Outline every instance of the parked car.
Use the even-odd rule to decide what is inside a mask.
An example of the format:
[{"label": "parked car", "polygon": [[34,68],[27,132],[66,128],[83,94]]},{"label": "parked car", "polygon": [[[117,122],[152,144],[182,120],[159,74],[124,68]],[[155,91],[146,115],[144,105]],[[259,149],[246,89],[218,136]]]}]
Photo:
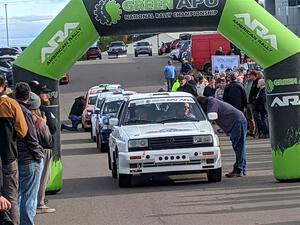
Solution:
[{"label": "parked car", "polygon": [[69,73],[65,73],[63,77],[60,78],[59,83],[60,85],[64,85],[68,84],[70,80]]},{"label": "parked car", "polygon": [[5,78],[8,86],[11,87],[13,84],[13,75],[12,68],[8,68],[4,67],[1,66],[1,61],[0,64],[0,75],[3,75]]},{"label": "parked car", "polygon": [[109,57],[112,56],[118,57],[122,55],[127,55],[127,45],[122,41],[118,41],[114,42],[111,42],[109,46],[106,47],[108,47],[108,51],[107,52]]},{"label": "parked car", "polygon": [[171,44],[171,48],[170,49],[171,51],[177,48],[177,44],[182,40],[180,39],[176,39],[172,41]]},{"label": "parked car", "polygon": [[90,88],[87,93],[85,99],[85,103],[83,112],[82,117],[82,125],[85,131],[90,131],[91,127],[92,127],[91,123],[91,119],[93,112],[94,105],[96,104],[97,98],[99,93],[111,91],[122,91],[122,89],[121,85],[117,84],[111,84],[113,85],[107,84],[101,84]]},{"label": "parked car", "polygon": [[191,34],[187,33],[183,33],[179,35],[179,38],[182,40],[190,40],[191,38]]},{"label": "parked car", "polygon": [[218,33],[214,33],[210,34],[198,34],[192,35],[191,57],[193,58],[193,62],[197,70],[203,71],[208,74],[212,74],[211,56],[214,55],[219,47],[222,47],[224,53],[227,54],[231,51],[230,42],[220,34]]},{"label": "parked car", "polygon": [[159,46],[158,51],[158,55],[162,55],[166,53],[167,45],[166,43],[162,42],[161,46]]},{"label": "parked car", "polygon": [[8,55],[13,56],[19,56],[21,53],[22,52],[14,48],[0,48],[0,56]]},{"label": "parked car", "polygon": [[99,58],[101,61],[102,57],[101,51],[99,47],[90,47],[87,52],[86,55],[87,60],[94,58]]},{"label": "parked car", "polygon": [[190,48],[190,41],[188,40],[186,41],[182,41],[178,42],[177,47],[177,48],[170,53],[170,57],[174,60],[177,60],[181,62],[186,56],[188,54],[186,53]]},{"label": "parked car", "polygon": [[[138,94],[129,96],[127,101],[116,118],[110,118],[108,124],[113,127],[109,139],[110,161],[113,178],[117,178],[119,187],[130,187],[133,175],[141,176],[145,174],[155,176],[155,174],[198,173],[206,173],[209,182],[220,182],[222,178],[222,171],[221,154],[219,146],[219,140],[205,114],[195,98],[191,94],[182,92],[162,92],[160,93],[154,93]],[[210,118],[217,117],[214,113]]]},{"label": "parked car", "polygon": [[12,67],[14,62],[16,58],[16,56],[4,55],[5,56],[0,56],[0,74],[4,75],[6,79],[8,87],[13,85],[13,76]]},{"label": "parked car", "polygon": [[152,44],[151,44],[148,42],[137,42],[135,46],[134,44],[135,50],[134,48],[135,56],[136,57],[138,57],[138,55],[143,54],[149,54],[147,55],[152,56]]},{"label": "parked car", "polygon": [[27,47],[23,46],[19,47],[20,46],[15,46],[10,48],[13,48],[19,51],[19,52],[23,52]]}]

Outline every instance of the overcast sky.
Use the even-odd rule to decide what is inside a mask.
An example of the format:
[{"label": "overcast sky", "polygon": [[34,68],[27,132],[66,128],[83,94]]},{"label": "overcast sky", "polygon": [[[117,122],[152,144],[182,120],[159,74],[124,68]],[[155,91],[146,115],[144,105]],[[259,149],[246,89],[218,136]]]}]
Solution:
[{"label": "overcast sky", "polygon": [[10,46],[25,46],[29,45],[32,40],[38,35],[65,6],[70,0],[0,0],[0,46],[7,46],[6,36],[5,11],[4,3],[7,3],[8,20],[9,34],[9,38]]}]

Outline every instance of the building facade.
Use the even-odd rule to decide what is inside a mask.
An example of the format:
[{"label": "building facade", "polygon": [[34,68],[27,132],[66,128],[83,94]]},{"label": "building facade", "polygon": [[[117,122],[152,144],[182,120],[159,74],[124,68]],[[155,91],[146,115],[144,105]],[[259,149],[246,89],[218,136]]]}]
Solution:
[{"label": "building facade", "polygon": [[266,9],[292,31],[300,37],[300,0],[265,0],[265,5]]}]

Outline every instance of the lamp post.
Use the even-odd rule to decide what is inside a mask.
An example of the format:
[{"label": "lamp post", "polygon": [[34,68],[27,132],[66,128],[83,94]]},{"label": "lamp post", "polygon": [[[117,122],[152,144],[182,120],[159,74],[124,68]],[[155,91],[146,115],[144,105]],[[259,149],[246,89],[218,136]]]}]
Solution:
[{"label": "lamp post", "polygon": [[9,47],[9,38],[8,27],[8,23],[7,8],[7,3],[4,4],[5,8],[5,12],[6,24],[6,33],[7,43],[7,47]]}]

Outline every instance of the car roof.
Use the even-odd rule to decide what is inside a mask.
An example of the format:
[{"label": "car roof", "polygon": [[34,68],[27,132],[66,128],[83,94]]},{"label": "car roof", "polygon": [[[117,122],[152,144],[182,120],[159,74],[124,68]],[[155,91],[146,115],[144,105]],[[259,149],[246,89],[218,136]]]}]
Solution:
[{"label": "car roof", "polygon": [[189,93],[183,92],[157,92],[153,93],[142,93],[136,94],[129,96],[128,95],[129,100],[147,99],[152,98],[150,99],[156,98],[160,98],[177,97],[192,97],[194,96]]},{"label": "car roof", "polygon": [[17,58],[17,56],[13,55],[2,55],[1,54],[0,59],[11,59],[16,60]]},{"label": "car roof", "polygon": [[136,94],[136,92],[132,91],[123,91],[122,93],[116,92],[111,95],[106,96],[105,98],[105,102],[109,102],[121,100],[125,100],[128,99],[129,96]]},{"label": "car roof", "polygon": [[115,42],[111,42],[110,45],[113,44],[119,44],[124,45],[126,44],[122,41],[113,41]]},{"label": "car roof", "polygon": [[91,87],[88,92],[88,94],[97,94],[103,92],[103,90],[107,90],[107,91],[111,90],[122,89],[122,88],[120,84],[99,84],[99,85]]}]

